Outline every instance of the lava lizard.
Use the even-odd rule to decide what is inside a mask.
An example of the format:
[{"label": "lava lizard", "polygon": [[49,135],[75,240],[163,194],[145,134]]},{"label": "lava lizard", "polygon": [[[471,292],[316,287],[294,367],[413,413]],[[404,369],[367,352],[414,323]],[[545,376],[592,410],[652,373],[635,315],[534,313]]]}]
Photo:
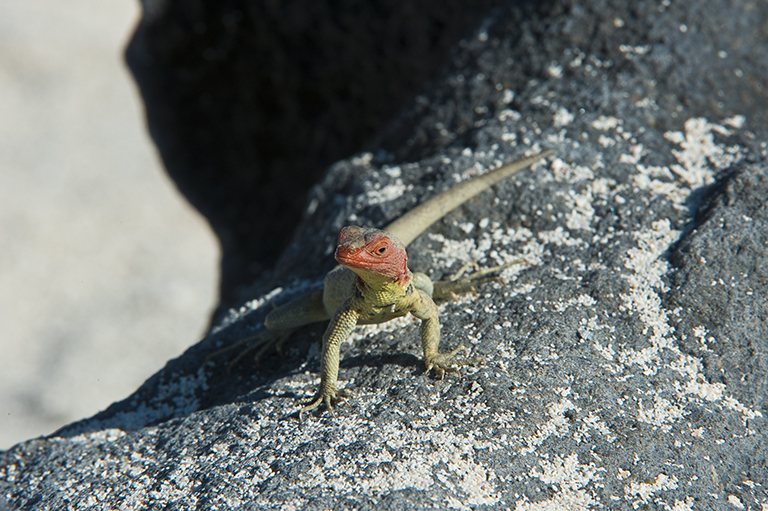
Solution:
[{"label": "lava lizard", "polygon": [[300,417],[324,404],[330,411],[335,403],[349,394],[337,388],[341,344],[357,324],[379,324],[410,313],[421,321],[421,340],[427,371],[434,370],[440,379],[446,371],[459,373],[454,366],[475,363],[477,359],[457,359],[457,354],[465,349],[462,345],[447,354],[438,352],[439,331],[438,309],[432,297],[434,292],[450,295],[453,289],[462,289],[461,281],[445,281],[433,283],[424,273],[412,273],[407,266],[406,246],[436,221],[477,194],[519,171],[552,154],[553,149],[532,155],[460,184],[418,206],[381,230],[355,226],[343,227],[339,235],[335,258],[339,264],[325,276],[323,289],[303,295],[271,311],[264,320],[267,332],[291,331],[309,323],[331,320],[323,336],[322,346],[320,387],[314,397],[300,401],[305,405],[300,412]]}]

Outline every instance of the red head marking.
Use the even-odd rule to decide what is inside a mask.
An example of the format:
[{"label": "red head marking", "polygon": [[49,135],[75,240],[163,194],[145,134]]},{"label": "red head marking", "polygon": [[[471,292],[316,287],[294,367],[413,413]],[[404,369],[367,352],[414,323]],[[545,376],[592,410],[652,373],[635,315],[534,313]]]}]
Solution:
[{"label": "red head marking", "polygon": [[402,243],[393,236],[381,230],[354,226],[345,226],[341,231],[339,235],[335,258],[339,263],[353,270],[359,270],[385,276],[397,281],[405,280],[408,275],[406,250]]}]

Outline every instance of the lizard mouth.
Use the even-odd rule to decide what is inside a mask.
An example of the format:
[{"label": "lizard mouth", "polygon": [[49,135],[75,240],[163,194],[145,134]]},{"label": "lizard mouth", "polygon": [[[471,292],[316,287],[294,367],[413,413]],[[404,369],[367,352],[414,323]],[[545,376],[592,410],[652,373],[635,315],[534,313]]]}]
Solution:
[{"label": "lizard mouth", "polygon": [[354,249],[350,247],[342,245],[339,245],[336,250],[335,255],[335,260],[341,264],[352,266],[357,266],[360,262],[358,255],[360,251],[359,249]]},{"label": "lizard mouth", "polygon": [[339,245],[335,253],[335,258],[338,263],[351,268],[358,268],[370,270],[375,270],[376,267],[382,264],[382,261],[370,260],[364,250],[358,248],[345,245]]}]

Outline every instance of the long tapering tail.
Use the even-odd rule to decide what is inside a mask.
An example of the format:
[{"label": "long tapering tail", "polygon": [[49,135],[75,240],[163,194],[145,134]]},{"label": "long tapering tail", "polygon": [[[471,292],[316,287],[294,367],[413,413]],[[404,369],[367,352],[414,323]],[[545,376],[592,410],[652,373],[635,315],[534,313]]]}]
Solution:
[{"label": "long tapering tail", "polygon": [[504,179],[528,167],[538,161],[554,153],[554,150],[550,149],[503,166],[495,170],[459,184],[413,209],[396,220],[383,229],[397,237],[405,246],[409,244],[432,224],[469,199]]}]

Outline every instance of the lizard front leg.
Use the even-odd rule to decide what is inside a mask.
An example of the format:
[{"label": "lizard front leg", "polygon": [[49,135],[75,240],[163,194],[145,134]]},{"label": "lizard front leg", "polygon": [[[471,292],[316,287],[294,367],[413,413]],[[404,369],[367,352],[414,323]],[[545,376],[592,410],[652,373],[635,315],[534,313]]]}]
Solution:
[{"label": "lizard front leg", "polygon": [[476,358],[458,358],[457,354],[468,349],[461,345],[448,353],[439,353],[440,328],[438,316],[438,308],[432,299],[423,291],[418,290],[418,298],[410,312],[421,321],[421,339],[427,373],[433,369],[440,380],[446,372],[459,373],[457,366],[479,363],[480,359]]},{"label": "lizard front leg", "polygon": [[332,411],[334,403],[346,397],[347,393],[343,391],[339,391],[337,387],[340,357],[340,343],[349,336],[356,324],[360,315],[354,306],[355,298],[350,298],[343,303],[334,315],[323,337],[321,364],[321,380],[320,387],[314,397],[301,401],[305,406],[300,410],[299,417],[301,422],[304,413],[312,411],[325,404],[328,409]]}]

